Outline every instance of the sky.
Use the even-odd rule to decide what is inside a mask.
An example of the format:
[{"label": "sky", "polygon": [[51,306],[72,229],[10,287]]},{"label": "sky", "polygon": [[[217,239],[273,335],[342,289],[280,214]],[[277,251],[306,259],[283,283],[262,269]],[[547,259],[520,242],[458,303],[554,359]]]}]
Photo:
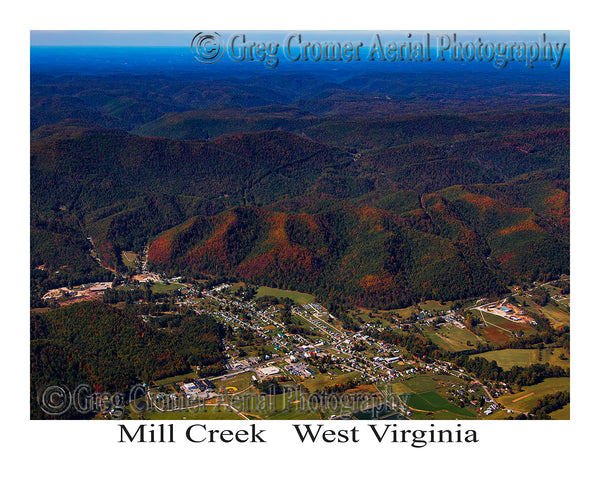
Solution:
[{"label": "sky", "polygon": [[[199,31],[185,30],[31,30],[30,35],[31,46],[188,46],[194,35]],[[392,35],[396,38],[406,36],[410,31],[414,35],[420,35],[426,32],[436,35],[458,32],[465,38],[474,39],[481,36],[488,40],[513,40],[530,41],[539,39],[541,31],[521,30],[505,31],[441,30],[401,30],[397,31],[381,30],[343,30],[333,31],[303,30],[271,30],[257,31],[247,30],[241,31],[217,30],[223,37],[227,37],[234,33],[255,32],[260,33],[261,39],[265,41],[276,40],[283,41],[288,34],[298,32],[308,32],[312,35],[318,35],[318,40],[328,40],[336,38],[369,41],[375,33]],[[569,42],[569,31],[544,31],[554,41]]]}]

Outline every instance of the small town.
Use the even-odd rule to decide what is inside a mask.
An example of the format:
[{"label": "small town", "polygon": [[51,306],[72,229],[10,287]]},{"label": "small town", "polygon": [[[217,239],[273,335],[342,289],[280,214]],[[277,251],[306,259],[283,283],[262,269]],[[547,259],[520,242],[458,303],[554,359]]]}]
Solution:
[{"label": "small town", "polygon": [[[201,283],[148,271],[145,260],[131,276],[122,275],[118,280],[56,289],[45,293],[43,300],[61,305],[90,300],[102,301],[106,292],[115,289],[145,288],[164,294],[155,301],[160,311],[157,317],[177,315],[185,311],[211,315],[230,333],[224,337],[222,347],[226,361],[224,374],[204,378],[194,372],[174,378],[156,379],[147,386],[145,414],[157,418],[192,418],[196,415],[251,419],[274,418],[379,418],[396,419],[425,418],[501,418],[520,413],[518,399],[508,402],[499,400],[516,394],[508,383],[483,380],[445,359],[420,358],[401,346],[387,342],[381,337],[385,331],[418,332],[440,342],[456,340],[444,332],[470,336],[474,341],[461,339],[466,348],[473,347],[476,336],[473,324],[488,330],[492,339],[494,333],[508,334],[517,339],[536,327],[537,323],[517,302],[513,295],[493,301],[483,298],[473,300],[469,306],[443,308],[439,302],[429,302],[410,312],[371,312],[351,329],[344,328],[341,321],[307,294],[237,283],[219,283],[204,289]],[[331,395],[344,396],[344,400],[331,405]],[[143,320],[150,323],[157,314],[145,314]],[[568,301],[568,296],[554,294],[556,301]],[[100,415],[113,419],[115,410]],[[523,294],[521,287],[515,287],[514,291]],[[136,303],[143,304],[147,301],[140,298]],[[522,400],[534,394],[525,393]]]}]

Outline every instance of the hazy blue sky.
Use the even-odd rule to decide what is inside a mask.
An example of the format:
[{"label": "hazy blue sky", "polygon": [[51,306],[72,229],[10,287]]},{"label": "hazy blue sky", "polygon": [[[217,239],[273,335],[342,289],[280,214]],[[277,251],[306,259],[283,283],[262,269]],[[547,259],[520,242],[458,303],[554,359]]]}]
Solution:
[{"label": "hazy blue sky", "polygon": [[[154,31],[135,30],[131,31],[75,30],[44,30],[32,30],[30,36],[32,46],[188,46],[194,35],[199,31],[170,31],[166,30]],[[341,40],[364,40],[369,41],[376,32],[385,35],[392,35],[395,40],[402,36],[402,40],[409,31],[415,36],[428,32],[434,35],[458,33],[466,40],[481,36],[483,40],[518,40],[523,41],[538,40],[542,31],[480,31],[440,30],[389,31],[381,30],[349,31],[304,31],[300,30],[290,31],[235,31],[217,30],[226,39],[230,34],[254,32],[259,35],[261,41],[283,41],[289,33],[305,32],[318,37],[318,40],[336,39]],[[569,42],[569,31],[544,31],[551,41]]]}]

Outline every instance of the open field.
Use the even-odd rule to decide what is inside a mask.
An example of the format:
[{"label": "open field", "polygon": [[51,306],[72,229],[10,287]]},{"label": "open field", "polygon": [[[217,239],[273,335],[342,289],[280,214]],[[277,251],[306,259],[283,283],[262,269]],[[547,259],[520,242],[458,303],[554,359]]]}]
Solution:
[{"label": "open field", "polygon": [[246,372],[231,377],[231,378],[215,380],[213,383],[215,386],[217,391],[224,389],[231,390],[235,392],[239,392],[247,388],[251,385],[253,375],[257,376],[252,372]]},{"label": "open field", "polygon": [[140,256],[134,252],[130,251],[124,251],[121,253],[121,257],[124,265],[131,268],[135,268],[136,261],[137,262],[139,262],[139,258]]},{"label": "open field", "polygon": [[404,391],[398,387],[394,386],[397,384],[392,384],[393,391],[396,392],[396,388],[399,392],[404,393],[409,391],[416,393],[424,393],[441,389],[450,384],[464,384],[464,381],[453,376],[447,375],[417,375],[399,383],[409,389]]},{"label": "open field", "polygon": [[557,325],[570,325],[570,314],[558,307],[549,303],[548,304],[540,308],[541,312],[549,318],[551,322]]},{"label": "open field", "polygon": [[311,393],[322,389],[326,387],[333,386],[337,384],[343,384],[361,375],[357,372],[350,372],[339,375],[330,378],[330,376],[326,374],[318,374],[314,375],[314,378],[307,378],[301,382]]},{"label": "open field", "polygon": [[250,418],[276,420],[307,419],[312,419],[329,418],[330,415],[341,413],[338,409],[331,410],[327,408],[322,408],[318,403],[314,404],[309,403],[307,397],[301,395],[296,392],[289,392],[272,396],[260,395],[247,397],[234,403],[234,406],[244,414]]},{"label": "open field", "polygon": [[[561,325],[570,325],[570,314],[566,311],[549,303],[542,307],[536,303],[529,297],[518,296],[517,298],[522,305],[525,302],[527,306],[523,308],[527,311],[540,313],[546,316],[554,326]],[[563,300],[561,304],[566,306],[564,308],[566,309],[570,302],[570,298]]]},{"label": "open field", "polygon": [[484,343],[485,341],[468,330],[459,328],[453,325],[445,325],[435,330],[430,327],[423,328],[424,335],[442,349],[453,352],[467,350],[477,345],[477,343]]},{"label": "open field", "polygon": [[428,301],[422,302],[418,304],[419,309],[429,312],[440,312],[450,310],[455,302],[442,303],[432,300]]},{"label": "open field", "polygon": [[471,419],[476,417],[477,415],[474,411],[468,408],[462,408],[451,402],[445,397],[447,390],[453,386],[466,385],[465,381],[449,375],[418,375],[407,380],[393,383],[388,386],[381,386],[380,390],[384,392],[388,392],[387,388],[391,388],[392,393],[397,394],[413,393],[409,405],[413,412],[410,418],[415,419],[437,419],[441,420],[448,419]]},{"label": "open field", "polygon": [[493,344],[500,345],[504,344],[514,338],[510,333],[500,329],[494,326],[489,326],[477,330],[479,331],[484,338],[488,341]]},{"label": "open field", "polygon": [[511,332],[520,332],[527,333],[531,332],[535,329],[528,324],[514,322],[500,316],[487,312],[478,311],[480,316],[483,314],[483,317],[488,325],[491,325],[497,327],[502,330],[507,330]]},{"label": "open field", "polygon": [[558,349],[545,349],[541,350],[541,361],[539,358],[539,353],[537,349],[508,349],[492,351],[473,355],[472,356],[482,357],[489,361],[495,360],[499,366],[506,370],[516,366],[527,366],[538,363],[542,364],[547,363],[565,368],[568,368],[570,363],[568,359],[562,361],[559,357],[561,353],[566,354],[563,348]]},{"label": "open field", "polygon": [[166,284],[160,283],[156,283],[152,285],[151,289],[153,293],[169,293],[174,291],[180,288],[185,286],[185,285],[178,283],[174,282],[172,283]]},{"label": "open field", "polygon": [[156,385],[161,386],[175,383],[180,382],[187,378],[195,378],[196,376],[195,372],[190,371],[189,373],[184,374],[176,376],[164,378],[159,380],[155,380]]},{"label": "open field", "polygon": [[[399,309],[387,310],[379,310],[378,312],[382,314],[388,314],[393,315],[399,319],[404,320],[409,319],[413,315],[417,315],[419,312],[419,310],[413,306],[403,308]],[[371,310],[364,308],[358,310],[360,318],[365,322],[373,321],[371,317],[368,316]],[[375,317],[379,317],[379,315],[374,314]]]},{"label": "open field", "polygon": [[238,414],[231,410],[226,406],[221,406],[219,407],[206,405],[205,407],[200,407],[198,410],[194,409],[169,412],[152,411],[144,413],[143,418],[147,420],[181,420],[185,419],[190,420],[243,420]]},{"label": "open field", "polygon": [[309,294],[293,291],[285,290],[274,288],[261,286],[258,290],[256,297],[259,298],[265,296],[273,296],[279,299],[289,298],[299,305],[302,305],[312,303],[315,301],[315,297]]},{"label": "open field", "polygon": [[501,396],[496,400],[506,408],[519,412],[529,412],[541,398],[548,394],[556,393],[560,391],[570,391],[570,378],[565,377],[559,378],[548,378],[538,384],[530,386],[524,387],[522,392],[518,392],[514,394]]},{"label": "open field", "polygon": [[436,392],[430,391],[431,392],[422,393],[413,395],[409,404],[410,408],[419,411],[438,413],[445,412],[449,413],[451,418],[472,418],[476,417],[476,414],[468,409],[459,407],[451,403]]},{"label": "open field", "polygon": [[570,418],[570,403],[563,407],[563,408],[551,413],[550,415],[553,420],[569,420]]}]

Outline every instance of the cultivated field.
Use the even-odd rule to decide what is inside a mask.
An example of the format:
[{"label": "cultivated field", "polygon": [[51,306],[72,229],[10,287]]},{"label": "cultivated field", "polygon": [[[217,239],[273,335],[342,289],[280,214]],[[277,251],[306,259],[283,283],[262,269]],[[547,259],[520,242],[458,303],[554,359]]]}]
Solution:
[{"label": "cultivated field", "polygon": [[445,325],[434,330],[430,327],[423,328],[423,334],[441,348],[453,352],[471,349],[479,343],[482,343],[486,341],[467,330],[459,328],[453,325]]},{"label": "cultivated field", "polygon": [[326,374],[318,374],[314,375],[314,378],[308,378],[300,382],[311,392],[315,392],[322,389],[326,387],[333,386],[337,384],[343,384],[359,376],[359,372],[350,372],[348,373],[344,373],[340,375],[336,375],[332,378]]},{"label": "cultivated field", "polygon": [[495,360],[499,366],[506,370],[516,366],[528,366],[534,364],[543,364],[547,363],[565,368],[568,368],[570,363],[568,358],[564,360],[560,359],[561,354],[568,357],[567,352],[561,348],[555,349],[543,349],[541,352],[536,349],[508,349],[492,351],[473,355],[472,356],[482,357],[489,361]]},{"label": "cultivated field", "polygon": [[564,306],[564,310],[549,303],[542,307],[536,303],[529,297],[524,297],[520,296],[516,299],[522,304],[526,301],[527,306],[523,307],[526,311],[530,311],[543,314],[549,319],[554,326],[566,325],[570,325],[570,314],[567,310],[570,302],[570,298],[564,299],[559,303]]},{"label": "cultivated field", "polygon": [[535,407],[537,401],[546,395],[556,393],[562,391],[570,391],[570,379],[567,377],[560,378],[548,378],[538,384],[530,386],[524,387],[522,391],[514,394],[502,396],[497,399],[504,407],[519,412],[528,412]]}]

